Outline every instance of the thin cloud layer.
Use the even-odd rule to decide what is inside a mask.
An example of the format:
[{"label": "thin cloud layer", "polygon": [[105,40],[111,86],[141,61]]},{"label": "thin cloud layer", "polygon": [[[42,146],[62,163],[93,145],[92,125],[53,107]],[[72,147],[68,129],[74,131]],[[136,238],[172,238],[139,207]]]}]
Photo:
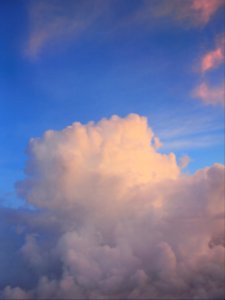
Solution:
[{"label": "thin cloud layer", "polygon": [[187,155],[185,155],[181,157],[179,163],[180,168],[182,169],[187,167],[191,160],[189,156]]},{"label": "thin cloud layer", "polygon": [[[47,131],[41,139],[31,139],[28,149],[28,159],[25,179],[17,185],[18,193],[38,209],[30,212],[8,212],[4,222],[7,237],[13,234],[19,238],[14,252],[4,251],[0,255],[0,259],[4,259],[6,268],[10,271],[16,262],[24,267],[7,278],[4,271],[0,272],[1,298],[13,299],[50,298],[66,299],[127,298],[205,298],[224,299],[224,202],[224,166],[217,164],[199,171],[191,176],[182,175],[174,154],[163,155],[157,151],[158,142],[144,117],[130,115],[125,119],[114,116],[108,120],[104,119],[96,124],[91,122],[86,125],[75,123],[61,131]],[[4,245],[5,249],[13,249],[13,245]]]},{"label": "thin cloud layer", "polygon": [[193,0],[191,6],[191,10],[193,10],[196,14],[196,18],[200,18],[198,22],[204,24],[208,23],[211,18],[215,13],[218,9],[224,5],[224,1],[222,0]]},{"label": "thin cloud layer", "polygon": [[103,13],[106,4],[101,0],[92,1],[88,0],[82,1],[48,1],[42,1],[32,1],[28,8],[28,14],[30,31],[27,43],[25,49],[25,53],[29,58],[33,59],[39,56],[40,54],[46,46],[59,40],[64,44],[69,39],[76,39],[86,31],[101,13]]},{"label": "thin cloud layer", "polygon": [[222,85],[215,87],[210,87],[207,83],[203,82],[198,86],[194,92],[194,96],[197,98],[198,98],[206,104],[215,105],[225,105],[225,89],[224,82]]},{"label": "thin cloud layer", "polygon": [[134,8],[115,17],[116,12],[120,10],[120,1],[113,1],[109,0],[105,1],[101,0],[89,1],[91,0],[75,1],[62,1],[58,0],[54,1],[44,0],[38,1],[31,1],[28,6],[29,35],[25,47],[25,54],[28,58],[33,59],[37,58],[49,45],[57,45],[58,40],[63,47],[69,41],[75,41],[82,36],[91,31],[94,26],[104,28],[103,32],[106,36],[108,31],[111,35],[114,30],[122,32],[126,32],[127,26],[138,26],[141,24],[156,24],[161,22],[163,18],[176,23],[182,26],[194,27],[205,26],[211,19],[214,15],[224,4],[223,0],[192,0],[188,1],[172,0],[164,0],[160,1],[150,0],[144,0],[137,3],[133,2]]},{"label": "thin cloud layer", "polygon": [[218,67],[224,60],[224,56],[223,49],[219,48],[216,49],[206,54],[205,55],[202,60],[201,67],[201,71],[204,73],[209,70]]},{"label": "thin cloud layer", "polygon": [[[224,105],[225,103],[225,90],[224,81],[219,85],[215,86],[211,86],[207,83],[205,79],[199,84],[201,85],[197,86],[193,92],[194,97],[199,99],[204,103],[208,105]],[[217,44],[215,49],[207,53],[202,57],[200,65],[200,70],[203,76],[204,76],[209,72],[220,67],[224,62],[225,58],[224,54],[225,48],[225,43],[224,34],[218,37],[216,43]]]},{"label": "thin cloud layer", "polygon": [[135,19],[140,21],[144,21],[149,20],[153,17],[158,19],[163,18],[168,18],[181,25],[184,25],[190,27],[202,27],[206,25],[211,19],[214,15],[224,4],[223,0],[193,0],[187,1],[173,0],[169,1],[165,0],[159,1],[152,1],[144,0],[142,6],[139,11],[135,14]]}]

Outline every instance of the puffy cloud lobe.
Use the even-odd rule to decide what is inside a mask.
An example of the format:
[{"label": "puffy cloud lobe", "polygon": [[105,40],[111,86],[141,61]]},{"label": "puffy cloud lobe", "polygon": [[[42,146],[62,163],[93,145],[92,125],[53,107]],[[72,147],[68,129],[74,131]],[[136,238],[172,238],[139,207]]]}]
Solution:
[{"label": "puffy cloud lobe", "polygon": [[132,188],[148,183],[152,183],[169,178],[173,179],[178,176],[179,171],[174,154],[164,155],[158,153],[154,150],[158,146],[159,140],[156,144],[152,131],[148,128],[146,119],[135,115],[131,115],[124,119],[114,116],[109,120],[103,120],[96,124],[90,123],[84,126],[79,123],[76,123],[60,132],[47,131],[42,139],[37,139],[31,140],[30,145],[31,158],[28,164],[27,173],[32,172],[32,176],[23,184],[19,185],[20,192],[23,193],[30,203],[43,207],[49,207],[62,206],[61,202],[73,204],[78,203],[84,199],[89,198],[90,192],[94,193],[98,199],[105,197],[105,192],[110,191],[111,197],[115,192],[118,199],[118,192],[122,195],[127,193],[131,187]]},{"label": "puffy cloud lobe", "polygon": [[224,166],[217,164],[199,171],[191,176],[182,175],[173,154],[166,155],[158,153],[154,140],[154,133],[148,128],[146,119],[135,115],[131,115],[124,119],[114,116],[109,120],[103,120],[96,124],[90,123],[83,125],[76,123],[59,132],[49,131],[40,139],[33,139],[29,146],[29,158],[27,168],[27,178],[18,185],[19,192],[31,203],[42,210],[18,215],[16,223],[20,224],[19,235],[23,237],[19,252],[22,260],[34,273],[35,280],[28,286],[24,283],[8,282],[2,289],[2,298],[75,298],[79,299],[114,298],[219,298],[224,298],[224,247],[222,238],[224,233]]}]

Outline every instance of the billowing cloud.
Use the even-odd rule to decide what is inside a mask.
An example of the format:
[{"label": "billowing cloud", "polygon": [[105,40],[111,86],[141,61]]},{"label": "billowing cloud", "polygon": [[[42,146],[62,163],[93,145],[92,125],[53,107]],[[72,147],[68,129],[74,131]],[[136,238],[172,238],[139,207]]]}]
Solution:
[{"label": "billowing cloud", "polygon": [[215,87],[210,87],[206,82],[202,82],[195,90],[194,93],[194,97],[198,98],[204,102],[205,104],[218,105],[216,104],[223,105],[225,104],[225,89],[224,82],[222,85]]},{"label": "billowing cloud", "polygon": [[224,202],[224,166],[217,164],[199,171],[193,175],[188,176],[181,173],[174,154],[162,154],[158,152],[154,134],[149,127],[145,118],[134,114],[124,118],[113,116],[110,120],[104,119],[96,124],[91,122],[86,125],[75,123],[61,131],[47,131],[42,138],[31,140],[28,149],[28,159],[25,179],[17,185],[18,193],[36,208],[29,212],[25,211],[6,213],[10,216],[4,222],[8,239],[12,234],[18,236],[14,254],[0,253],[0,259],[4,258],[7,270],[18,260],[23,269],[17,268],[17,276],[7,277],[0,269],[1,297],[9,299],[54,298],[62,299],[169,298],[193,298],[224,299]]}]

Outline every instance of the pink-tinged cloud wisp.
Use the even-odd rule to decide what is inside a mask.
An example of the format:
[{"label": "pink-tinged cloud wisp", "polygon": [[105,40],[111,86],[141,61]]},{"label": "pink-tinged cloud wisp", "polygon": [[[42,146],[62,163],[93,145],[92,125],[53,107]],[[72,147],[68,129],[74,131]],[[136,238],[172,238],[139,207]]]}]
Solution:
[{"label": "pink-tinged cloud wisp", "polygon": [[219,48],[216,49],[206,54],[205,55],[202,60],[201,67],[201,71],[204,73],[209,70],[218,67],[224,60],[224,56],[223,49]]},{"label": "pink-tinged cloud wisp", "polygon": [[152,17],[157,18],[167,17],[181,25],[184,25],[190,27],[202,27],[206,25],[220,9],[223,9],[224,4],[224,0],[190,0],[186,1],[178,0],[173,0],[151,1],[145,0],[141,8],[135,16],[137,20],[151,20]]},{"label": "pink-tinged cloud wisp", "polygon": [[194,96],[197,98],[198,98],[206,104],[215,105],[225,105],[225,87],[224,82],[222,85],[215,87],[210,87],[207,83],[203,82],[198,86],[194,92]]},{"label": "pink-tinged cloud wisp", "polygon": [[[193,0],[192,2],[191,9],[195,12],[197,13],[199,19],[199,23],[206,24],[215,13],[224,3],[224,1],[222,0]],[[189,2],[188,0],[187,2]]]},{"label": "pink-tinged cloud wisp", "polygon": [[133,114],[124,119],[114,115],[110,120],[104,119],[96,124],[91,122],[86,125],[75,123],[61,131],[47,131],[42,138],[32,139],[29,145],[25,179],[17,185],[18,193],[38,209],[30,214],[16,215],[17,234],[23,237],[23,243],[18,252],[18,257],[26,267],[18,271],[18,277],[24,277],[26,272],[32,272],[34,279],[31,284],[14,279],[14,283],[8,284],[2,289],[0,294],[2,299],[30,299],[45,298],[68,299],[132,299],[153,298],[224,299],[224,286],[224,166],[219,164],[200,170],[193,175],[183,175],[179,167],[174,154],[162,154],[157,150],[159,141],[148,126],[146,118]]},{"label": "pink-tinged cloud wisp", "polygon": [[201,72],[204,73],[211,70],[212,69],[217,68],[223,63],[224,63],[225,56],[224,51],[225,53],[225,40],[224,33],[221,39],[221,36],[217,42],[217,46],[214,50],[210,51],[203,56],[201,63]]}]

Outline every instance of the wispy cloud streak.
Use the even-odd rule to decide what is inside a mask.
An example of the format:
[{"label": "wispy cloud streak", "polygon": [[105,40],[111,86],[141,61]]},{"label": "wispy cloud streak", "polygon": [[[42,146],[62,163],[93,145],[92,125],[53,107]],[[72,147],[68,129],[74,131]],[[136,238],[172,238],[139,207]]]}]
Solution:
[{"label": "wispy cloud streak", "polygon": [[224,4],[223,0],[192,0],[186,1],[174,0],[166,1],[168,0],[156,1],[150,1],[146,0],[141,2],[139,9],[130,16],[130,22],[146,22],[150,21],[154,18],[159,21],[163,18],[165,19],[169,19],[178,24],[182,26],[195,27],[202,27],[206,25],[211,19],[214,15]]},{"label": "wispy cloud streak", "polygon": [[224,50],[225,52],[225,40],[224,35],[218,37],[216,43],[217,45],[215,49],[206,53],[202,58],[200,64],[200,70],[202,74],[203,78],[201,83],[195,88],[192,94],[194,98],[200,99],[204,103],[208,105],[225,105],[225,94],[224,77],[221,84],[216,86],[212,86],[208,83],[204,77],[211,71],[220,67],[224,63],[225,57]]},{"label": "wispy cloud streak", "polygon": [[225,105],[225,86],[223,82],[220,86],[215,87],[211,87],[204,82],[194,90],[194,97],[198,98],[204,102],[206,104],[215,105],[219,104],[220,105]]},{"label": "wispy cloud streak", "polygon": [[167,150],[180,150],[202,148],[206,147],[210,147],[224,143],[224,139],[223,135],[224,129],[224,125],[217,121],[217,117],[213,115],[207,115],[203,114],[198,111],[192,111],[181,117],[179,111],[175,112],[177,113],[159,115],[156,120],[156,123],[160,124],[162,123],[167,125],[166,127],[157,125],[156,130],[162,143],[162,149]]},{"label": "wispy cloud streak", "polygon": [[83,34],[97,18],[99,14],[103,14],[104,10],[107,5],[101,0],[91,1],[87,0],[83,1],[53,1],[45,0],[47,1],[40,0],[42,1],[32,1],[28,8],[30,33],[25,50],[25,54],[30,58],[33,59],[37,58],[46,46],[59,40],[64,44],[69,40],[75,40]]},{"label": "wispy cloud streak", "polygon": [[217,46],[214,50],[210,51],[204,55],[201,61],[201,71],[203,74],[211,70],[211,69],[218,68],[223,62],[224,64],[225,54],[224,55],[225,47],[225,39],[224,35],[218,39],[217,42]]},{"label": "wispy cloud streak", "polygon": [[123,15],[117,15],[116,13],[119,9],[120,5],[120,1],[109,1],[98,0],[92,1],[88,0],[80,1],[57,1],[41,0],[39,1],[31,1],[28,7],[29,26],[30,30],[28,40],[25,49],[25,54],[31,59],[38,57],[44,50],[49,45],[56,43],[60,41],[62,45],[75,40],[84,35],[94,26],[100,21],[102,26],[104,26],[105,33],[118,29],[122,32],[128,26],[134,26],[146,24],[153,25],[161,22],[163,18],[179,24],[179,26],[187,25],[192,27],[201,26],[205,26],[210,20],[219,8],[223,6],[223,0],[193,0],[187,1],[173,0],[151,1],[147,0],[139,1],[135,7]]}]

